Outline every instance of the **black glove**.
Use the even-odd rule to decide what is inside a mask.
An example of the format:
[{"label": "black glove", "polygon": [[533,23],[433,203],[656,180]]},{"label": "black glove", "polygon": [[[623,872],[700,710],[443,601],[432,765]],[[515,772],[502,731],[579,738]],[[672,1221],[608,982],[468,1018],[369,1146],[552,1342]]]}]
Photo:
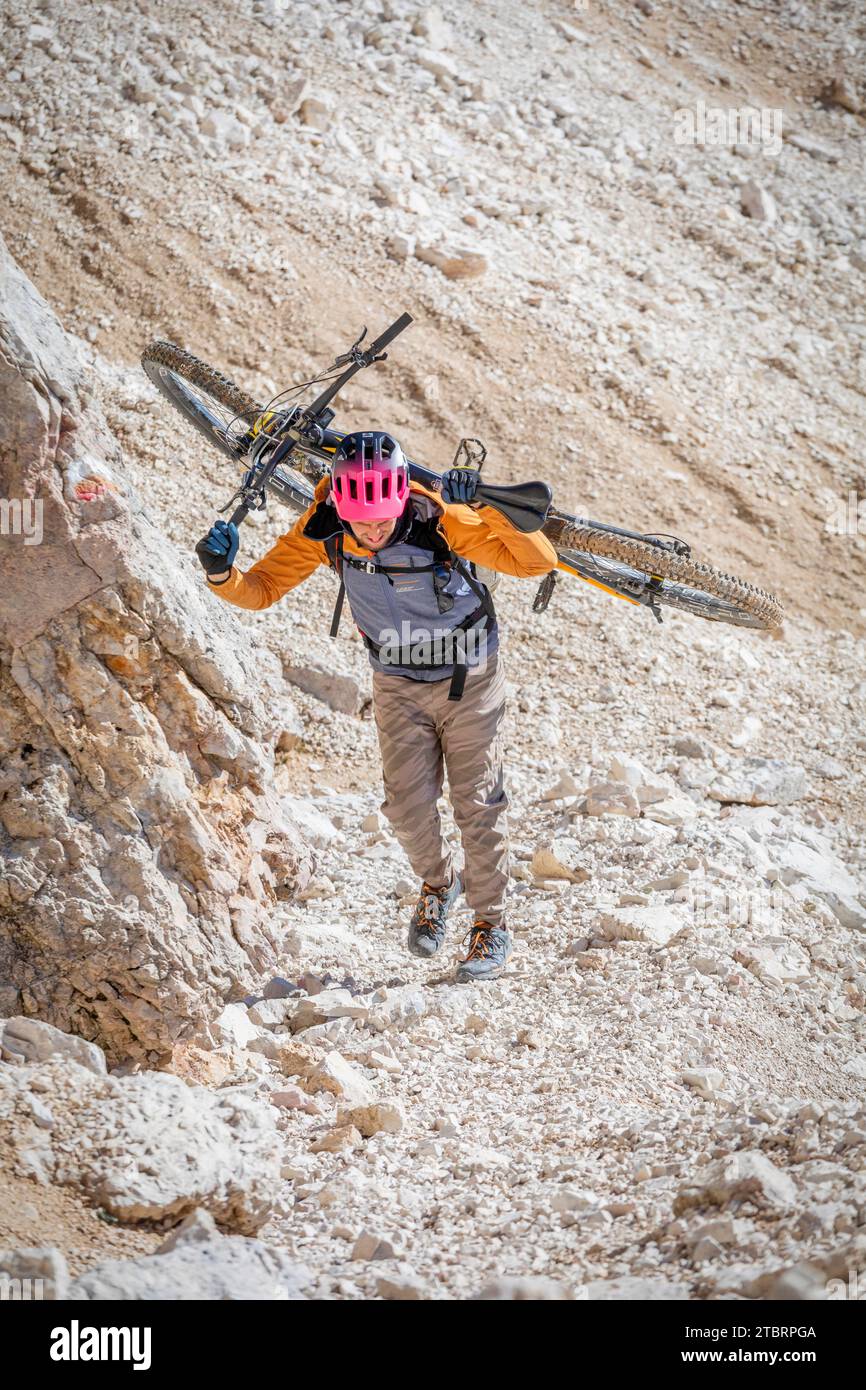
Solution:
[{"label": "black glove", "polygon": [[443,502],[464,503],[469,503],[474,497],[479,481],[479,473],[477,469],[456,467],[444,473],[440,495]]},{"label": "black glove", "polygon": [[208,575],[222,573],[230,569],[237,555],[239,547],[239,535],[237,525],[221,519],[216,521],[207,535],[197,543],[195,550],[202,565]]}]

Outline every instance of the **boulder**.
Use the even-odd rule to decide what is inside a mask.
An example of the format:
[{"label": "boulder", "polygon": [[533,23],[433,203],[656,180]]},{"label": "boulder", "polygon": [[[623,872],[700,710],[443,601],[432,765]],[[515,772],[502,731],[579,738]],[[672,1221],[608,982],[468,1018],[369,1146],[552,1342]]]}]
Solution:
[{"label": "boulder", "polygon": [[414,254],[416,258],[439,269],[442,274],[448,279],[473,278],[485,274],[488,268],[487,259],[480,252],[460,247],[436,247],[416,245]]},{"label": "boulder", "polygon": [[770,192],[755,182],[750,180],[742,185],[740,191],[740,202],[741,210],[746,217],[770,224],[776,221],[777,213],[775,200]]},{"label": "boulder", "polygon": [[731,1203],[739,1204],[749,1202],[771,1213],[784,1210],[792,1206],[796,1198],[795,1184],[789,1176],[774,1165],[772,1161],[760,1152],[747,1150],[729,1155],[710,1164],[681,1186],[673,1203],[673,1212],[677,1215],[694,1207],[714,1205],[724,1207]]},{"label": "boulder", "polygon": [[366,1106],[372,1103],[375,1093],[373,1086],[366,1079],[360,1071],[349,1062],[338,1052],[334,1050],[326,1054],[319,1065],[311,1071],[305,1079],[305,1085],[312,1092],[327,1091],[346,1101],[352,1106]]},{"label": "boulder", "polygon": [[286,696],[278,659],[262,649],[232,611],[209,593],[189,557],[177,552],[131,488],[121,452],[96,404],[86,368],[54,314],[0,242],[0,350],[4,363],[0,456],[4,496],[18,501],[17,527],[0,552],[0,721],[4,795],[0,807],[0,978],[17,992],[13,1010],[102,1046],[110,1064],[133,1060],[161,1066],[178,1040],[191,1039],[242,980],[276,966],[278,945],[271,922],[275,902],[304,886],[312,867],[302,828],[283,813],[273,787],[274,742],[285,725]]},{"label": "boulder", "polygon": [[666,945],[678,935],[692,925],[690,914],[683,907],[676,905],[655,906],[651,905],[618,908],[602,915],[599,921],[599,933],[607,939],[620,939],[640,941],[659,946]]},{"label": "boulder", "polygon": [[283,673],[287,681],[326,704],[335,711],[353,716],[358,714],[365,698],[364,690],[355,676],[339,673],[312,660],[301,665],[295,665],[283,661]]},{"label": "boulder", "polygon": [[280,1147],[272,1108],[238,1092],[214,1092],[159,1071],[123,1077],[98,1075],[66,1058],[55,1057],[30,1067],[0,1067],[0,1168],[28,1175],[41,1182],[68,1185],[118,1220],[131,1223],[184,1215],[202,1205],[223,1225],[245,1234],[253,1232],[268,1219],[279,1183]]},{"label": "boulder", "polygon": [[98,1075],[106,1075],[106,1056],[100,1047],[81,1038],[66,1033],[50,1024],[31,1018],[17,1016],[0,1021],[0,1055],[6,1061],[41,1062],[53,1056],[67,1057]]},{"label": "boulder", "polygon": [[730,768],[708,787],[707,796],[723,803],[740,803],[753,806],[770,805],[787,805],[805,796],[807,792],[805,771],[802,766],[788,764],[780,760],[760,757],[751,757]]},{"label": "boulder", "polygon": [[242,1300],[280,1301],[305,1299],[301,1286],[310,1280],[309,1272],[286,1255],[254,1238],[220,1235],[209,1213],[197,1209],[153,1254],[134,1260],[107,1260],[81,1274],[69,1287],[67,1299],[86,1301],[136,1300],[205,1301]]},{"label": "boulder", "polygon": [[620,815],[631,817],[638,817],[642,809],[633,788],[623,782],[610,781],[594,784],[587,789],[585,801],[585,811],[588,816]]},{"label": "boulder", "polygon": [[401,1105],[394,1103],[384,1103],[380,1102],[352,1108],[339,1114],[341,1121],[353,1125],[363,1138],[369,1138],[379,1133],[397,1134],[403,1129],[405,1122],[405,1115]]}]

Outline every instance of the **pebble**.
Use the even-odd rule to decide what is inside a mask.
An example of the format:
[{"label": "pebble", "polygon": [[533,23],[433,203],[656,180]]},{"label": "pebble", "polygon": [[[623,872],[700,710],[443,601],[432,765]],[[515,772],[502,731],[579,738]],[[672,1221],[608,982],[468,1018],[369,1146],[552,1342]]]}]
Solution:
[{"label": "pebble", "polygon": [[388,1240],[364,1230],[356,1239],[350,1258],[354,1261],[390,1260],[395,1258],[395,1251],[393,1246]]}]

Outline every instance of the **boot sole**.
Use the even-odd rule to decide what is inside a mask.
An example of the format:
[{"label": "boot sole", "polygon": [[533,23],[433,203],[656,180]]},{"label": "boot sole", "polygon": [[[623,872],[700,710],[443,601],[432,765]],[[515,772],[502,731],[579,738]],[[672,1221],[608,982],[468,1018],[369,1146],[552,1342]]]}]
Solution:
[{"label": "boot sole", "polygon": [[463,973],[458,969],[455,975],[456,982],[465,983],[481,983],[500,978],[505,972],[507,967],[507,963],[482,974],[475,974]]}]

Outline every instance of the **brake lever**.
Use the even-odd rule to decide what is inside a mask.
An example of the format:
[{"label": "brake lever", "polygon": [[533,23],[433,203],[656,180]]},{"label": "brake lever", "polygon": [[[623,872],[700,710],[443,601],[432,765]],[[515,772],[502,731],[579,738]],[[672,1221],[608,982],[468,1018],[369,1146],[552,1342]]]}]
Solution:
[{"label": "brake lever", "polygon": [[363,359],[369,355],[360,351],[360,345],[366,336],[367,332],[367,326],[364,326],[361,333],[346,353],[337,356],[333,365],[337,367],[352,363],[354,364],[365,365]]}]

